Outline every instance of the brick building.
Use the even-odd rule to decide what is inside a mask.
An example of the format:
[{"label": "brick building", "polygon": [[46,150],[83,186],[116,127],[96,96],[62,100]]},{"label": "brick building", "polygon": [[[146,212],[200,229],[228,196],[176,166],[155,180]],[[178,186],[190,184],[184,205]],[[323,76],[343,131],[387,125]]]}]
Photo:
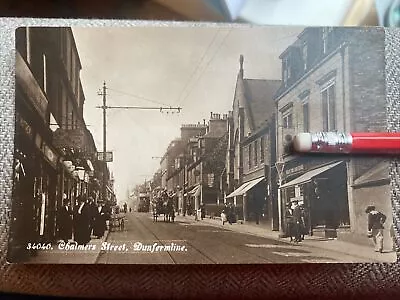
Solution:
[{"label": "brick building", "polygon": [[275,172],[273,168],[275,161],[275,109],[273,97],[280,85],[280,80],[272,80],[250,79],[244,78],[243,62],[244,58],[240,55],[240,67],[237,79],[233,107],[228,123],[228,146],[226,154],[226,199],[233,202],[237,208],[238,216],[245,221],[254,221],[258,224],[260,220],[272,228],[276,228],[278,218],[276,188],[274,176]]},{"label": "brick building", "polygon": [[27,242],[49,242],[58,238],[57,213],[65,197],[73,207],[77,197],[82,194],[94,192],[98,187],[95,176],[96,170],[96,147],[91,134],[87,129],[83,117],[84,96],[79,76],[81,66],[73,35],[70,28],[21,28],[16,31],[16,91],[15,174],[12,209],[13,217],[10,235],[10,259],[22,259],[28,255],[26,248]]},{"label": "brick building", "polygon": [[188,191],[187,195],[190,209],[194,212],[198,209],[200,204],[205,204],[206,209],[211,211],[215,205],[222,201],[223,198],[220,189],[220,176],[224,169],[224,160],[227,144],[227,115],[223,115],[215,113],[211,113],[206,129],[205,133],[196,137],[191,138],[187,144],[187,149],[186,172]]},{"label": "brick building", "polygon": [[387,163],[380,159],[368,158],[348,158],[327,156],[313,157],[295,156],[285,152],[285,148],[293,135],[299,132],[335,131],[353,132],[386,131],[386,110],[384,68],[384,33],[382,29],[374,28],[330,28],[307,28],[299,35],[297,40],[280,55],[282,62],[282,84],[275,97],[277,109],[277,151],[278,163],[282,166],[280,194],[281,198],[279,210],[281,223],[283,229],[285,206],[294,198],[304,202],[308,218],[307,226],[311,233],[344,238],[348,237],[354,240],[360,236],[360,241],[369,242],[365,239],[366,221],[364,210],[367,205],[374,204],[389,216],[391,212],[388,191]]},{"label": "brick building", "polygon": [[181,136],[170,143],[166,152],[161,160],[160,164],[162,172],[162,188],[166,188],[167,190],[175,192],[176,196],[176,201],[175,206],[179,212],[184,213],[186,212],[186,196],[189,186],[188,188],[186,168],[188,156],[187,151],[187,145],[193,137],[196,137],[204,134],[206,130],[206,125],[199,123],[197,124],[183,124],[181,127]]}]

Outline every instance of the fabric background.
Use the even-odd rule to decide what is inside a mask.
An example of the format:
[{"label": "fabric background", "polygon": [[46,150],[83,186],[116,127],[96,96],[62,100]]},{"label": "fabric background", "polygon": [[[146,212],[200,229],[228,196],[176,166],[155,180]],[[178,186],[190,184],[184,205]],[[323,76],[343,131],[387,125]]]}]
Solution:
[{"label": "fabric background", "polygon": [[[345,299],[365,297],[400,299],[400,267],[399,263],[387,264],[311,264],[289,265],[173,265],[162,266],[152,265],[147,266],[141,265],[10,265],[6,261],[8,222],[10,210],[12,183],[12,163],[14,124],[14,30],[19,26],[33,25],[50,26],[146,26],[153,24],[159,26],[167,26],[172,23],[139,21],[84,20],[28,19],[0,18],[0,97],[2,106],[0,110],[0,270],[0,291],[46,295],[96,297],[115,298],[119,297],[140,298],[181,298],[185,299],[214,297],[267,298],[304,298],[308,297],[329,298],[347,297]],[[399,55],[400,43],[400,29],[386,29],[386,61],[388,112],[388,129],[392,131],[400,131],[400,59]],[[392,187],[392,200],[397,234],[400,227],[400,198],[395,196],[400,194],[400,159],[392,162],[390,172]],[[221,24],[200,24],[189,23],[189,26],[240,26]],[[177,26],[188,26],[188,23],[173,23]]]}]

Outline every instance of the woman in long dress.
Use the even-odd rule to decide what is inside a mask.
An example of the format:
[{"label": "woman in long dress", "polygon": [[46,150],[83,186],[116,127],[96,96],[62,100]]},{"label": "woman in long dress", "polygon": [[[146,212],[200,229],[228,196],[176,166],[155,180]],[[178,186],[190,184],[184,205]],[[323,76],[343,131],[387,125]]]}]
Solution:
[{"label": "woman in long dress", "polygon": [[85,201],[84,197],[78,196],[78,204],[75,208],[74,215],[74,240],[80,245],[86,245],[90,240],[90,211],[89,206]]},{"label": "woman in long dress", "polygon": [[97,205],[96,213],[94,219],[94,231],[93,229],[94,235],[98,238],[100,238],[104,236],[104,233],[106,229],[106,212],[104,207],[102,203],[100,202],[98,202],[98,207]]},{"label": "woman in long dress", "polygon": [[58,222],[59,238],[62,239],[65,243],[69,241],[68,240],[72,238],[72,215],[73,215],[71,207],[70,208],[68,199],[63,199],[63,205],[58,212]]}]

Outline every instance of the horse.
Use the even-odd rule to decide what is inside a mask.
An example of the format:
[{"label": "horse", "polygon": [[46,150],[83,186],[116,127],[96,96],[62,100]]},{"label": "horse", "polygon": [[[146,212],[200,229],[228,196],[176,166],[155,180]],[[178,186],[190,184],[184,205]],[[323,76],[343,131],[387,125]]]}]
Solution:
[{"label": "horse", "polygon": [[158,197],[155,197],[155,200],[152,206],[153,216],[153,222],[158,222],[158,218],[162,213],[164,222],[174,222],[175,218],[175,210],[173,204],[173,198],[169,196],[167,192],[163,191]]},{"label": "horse", "polygon": [[175,211],[173,205],[173,200],[172,198],[168,196],[168,198],[164,201],[163,205],[164,221],[169,222],[174,222],[175,218]]}]

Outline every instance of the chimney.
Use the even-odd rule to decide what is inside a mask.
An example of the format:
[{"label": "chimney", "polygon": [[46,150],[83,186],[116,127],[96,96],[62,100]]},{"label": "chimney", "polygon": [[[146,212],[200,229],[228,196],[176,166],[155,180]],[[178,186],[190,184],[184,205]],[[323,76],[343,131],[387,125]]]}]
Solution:
[{"label": "chimney", "polygon": [[206,131],[211,132],[212,132],[216,134],[216,136],[223,136],[227,129],[227,117],[224,116],[226,116],[228,115],[223,115],[224,117],[222,119],[220,113],[213,113],[209,121],[208,130]]},{"label": "chimney", "polygon": [[242,79],[244,76],[244,72],[243,67],[244,57],[241,53],[239,60],[240,66],[239,75]]}]

